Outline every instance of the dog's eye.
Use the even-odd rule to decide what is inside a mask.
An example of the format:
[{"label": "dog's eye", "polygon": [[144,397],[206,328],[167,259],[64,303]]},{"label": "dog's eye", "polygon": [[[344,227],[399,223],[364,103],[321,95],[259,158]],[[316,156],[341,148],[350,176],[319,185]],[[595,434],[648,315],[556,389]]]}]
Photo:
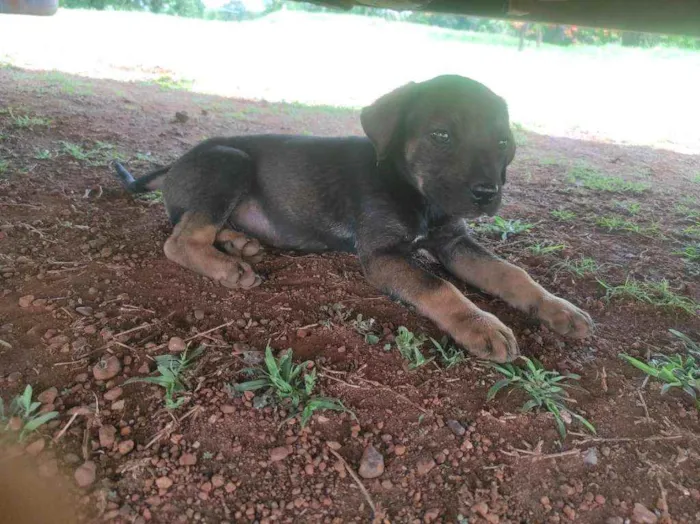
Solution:
[{"label": "dog's eye", "polygon": [[507,139],[500,139],[498,143],[499,148],[503,150],[504,149],[506,149],[509,143],[509,140]]},{"label": "dog's eye", "polygon": [[448,132],[443,130],[438,130],[430,133],[431,138],[437,143],[442,144],[446,144],[450,142],[450,136]]}]

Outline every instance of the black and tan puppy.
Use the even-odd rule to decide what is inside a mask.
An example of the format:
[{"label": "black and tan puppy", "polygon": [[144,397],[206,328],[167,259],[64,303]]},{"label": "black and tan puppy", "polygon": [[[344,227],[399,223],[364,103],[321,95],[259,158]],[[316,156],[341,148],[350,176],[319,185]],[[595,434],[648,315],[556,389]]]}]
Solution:
[{"label": "black and tan puppy", "polygon": [[254,262],[262,243],[278,248],[315,252],[330,250],[356,252],[370,283],[414,306],[476,356],[501,362],[513,359],[519,352],[513,332],[493,315],[479,309],[452,285],[414,264],[412,254],[425,249],[456,277],[536,317],[562,336],[586,337],[594,327],[588,313],[546,291],[519,268],[492,255],[469,238],[464,218],[493,213],[499,208],[508,164],[513,160],[515,148],[505,101],[480,83],[460,76],[441,76],[425,82],[407,84],[384,96],[361,112],[361,122],[367,137],[324,138],[281,135],[245,136],[207,139],[171,165],[136,180],[120,165],[115,166],[122,181],[132,193],[162,188],[167,211],[175,228],[163,249],[170,260],[230,287],[250,288],[261,283],[248,262]]}]

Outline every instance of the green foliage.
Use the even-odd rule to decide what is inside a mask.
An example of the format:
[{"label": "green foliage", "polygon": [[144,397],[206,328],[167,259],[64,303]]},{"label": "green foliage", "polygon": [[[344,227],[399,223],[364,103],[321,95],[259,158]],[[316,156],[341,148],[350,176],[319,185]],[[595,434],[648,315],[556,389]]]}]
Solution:
[{"label": "green foliage", "polygon": [[576,214],[568,210],[553,210],[549,213],[558,220],[566,222],[571,221],[576,218]]},{"label": "green foliage", "polygon": [[484,232],[498,235],[502,241],[504,241],[511,236],[516,235],[530,231],[535,225],[517,220],[507,220],[499,216],[494,216],[491,223],[485,223],[480,225],[477,229]]},{"label": "green foliage", "polygon": [[566,438],[566,429],[563,414],[567,414],[580,423],[589,431],[594,434],[596,433],[594,426],[582,416],[571,410],[566,404],[572,401],[565,389],[575,386],[566,382],[570,380],[579,380],[580,376],[573,374],[562,375],[555,371],[546,370],[538,360],[521,357],[525,362],[526,368],[517,367],[512,364],[491,364],[493,368],[506,377],[499,380],[487,392],[487,401],[491,401],[503,388],[510,388],[523,391],[530,399],[521,408],[523,412],[528,412],[536,408],[543,409],[550,412],[554,417],[557,428],[562,438]]},{"label": "green foliage", "polygon": [[659,234],[659,227],[655,224],[651,226],[643,226],[618,216],[603,216],[597,218],[595,222],[598,226],[606,229],[610,232],[615,231],[631,232],[643,235],[649,235],[651,236]]},{"label": "green foliage", "polygon": [[311,361],[307,361],[300,364],[293,364],[293,354],[290,348],[277,359],[273,356],[271,348],[268,343],[265,353],[265,369],[259,368],[250,368],[243,371],[258,378],[233,385],[233,390],[240,393],[247,391],[261,391],[262,394],[254,404],[258,407],[262,407],[272,400],[282,404],[290,404],[296,410],[302,406],[301,421],[302,426],[306,425],[316,411],[321,410],[345,411],[354,416],[338,399],[312,396],[317,380],[316,368],[308,371]]},{"label": "green foliage", "polygon": [[556,270],[565,270],[578,277],[581,278],[587,275],[595,274],[603,267],[599,265],[595,259],[585,257],[575,260],[567,259],[554,265],[553,268]]},{"label": "green foliage", "polygon": [[356,318],[351,323],[354,329],[361,335],[362,335],[366,343],[373,345],[378,343],[380,339],[376,332],[376,320],[373,318],[368,318],[363,320],[363,316],[359,313]]},{"label": "green foliage", "polygon": [[697,244],[684,246],[681,250],[674,251],[673,254],[681,256],[687,260],[691,262],[700,262],[700,243],[695,243]]},{"label": "green foliage", "polygon": [[607,176],[588,166],[581,165],[571,167],[568,174],[568,180],[578,186],[597,191],[616,192],[642,193],[650,189],[651,185],[647,183],[627,181],[619,177],[613,176]]},{"label": "green foliage", "polygon": [[0,421],[4,426],[5,431],[9,430],[9,425],[8,418],[18,417],[21,422],[21,428],[17,439],[21,442],[30,434],[38,430],[41,426],[58,417],[58,412],[54,411],[43,413],[37,413],[42,404],[36,401],[32,401],[33,393],[33,387],[27,384],[22,394],[14,397],[10,404],[9,414],[5,413],[4,403],[0,397]]},{"label": "green foliage", "polygon": [[186,371],[193,361],[201,355],[205,347],[199,347],[188,355],[188,350],[184,350],[179,357],[171,354],[160,355],[155,357],[158,375],[153,377],[137,378],[132,378],[126,381],[125,384],[134,383],[147,383],[157,385],[165,389],[165,403],[166,409],[171,410],[177,409],[186,401],[186,397],[180,395],[188,389],[183,379],[182,374]]},{"label": "green foliage", "polygon": [[606,290],[605,298],[608,300],[619,297],[624,298],[630,298],[657,307],[681,310],[694,316],[700,308],[700,304],[695,303],[691,298],[682,295],[678,295],[670,286],[669,282],[665,279],[660,281],[637,281],[628,277],[624,284],[616,286],[611,285],[601,280],[597,280]]},{"label": "green foliage", "polygon": [[91,148],[87,148],[83,145],[65,141],[61,141],[61,152],[70,156],[76,160],[85,163],[90,166],[105,166],[114,160],[124,160],[122,155],[116,150],[115,145],[97,140]]},{"label": "green foliage", "polygon": [[560,251],[565,249],[566,247],[564,244],[550,245],[539,243],[528,247],[529,251],[535,255],[540,256],[546,255]]},{"label": "green foliage", "polygon": [[11,108],[9,112],[13,126],[17,128],[24,129],[32,129],[35,127],[43,126],[47,126],[50,124],[50,120],[43,118],[39,117],[35,117],[27,115],[15,115]]},{"label": "green foliage", "polygon": [[447,338],[444,336],[440,343],[431,337],[430,339],[434,346],[435,350],[438,354],[443,365],[448,369],[449,369],[466,360],[465,356],[462,350],[452,344],[448,344]]},{"label": "green foliage", "polygon": [[682,340],[688,355],[673,355],[655,354],[649,360],[644,361],[623,353],[619,354],[620,357],[649,376],[654,378],[663,383],[661,390],[662,395],[675,388],[680,388],[693,399],[696,408],[700,410],[700,400],[697,396],[700,392],[700,344],[694,341],[684,334],[675,330],[671,329],[671,333]]},{"label": "green foliage", "polygon": [[4,174],[5,172],[9,170],[10,165],[8,161],[2,158],[0,158],[0,175]]},{"label": "green foliage", "polygon": [[405,327],[400,325],[395,341],[397,347],[401,355],[409,364],[409,369],[415,369],[432,361],[432,358],[427,358],[422,354],[421,349],[428,338],[424,335],[417,336]]},{"label": "green foliage", "polygon": [[320,311],[328,318],[321,319],[319,323],[328,329],[333,326],[335,322],[339,324],[345,324],[351,317],[353,311],[341,303],[336,303],[332,304],[321,306]]},{"label": "green foliage", "polygon": [[624,211],[633,216],[635,216],[639,214],[641,210],[641,204],[637,202],[633,202],[619,201],[614,201],[614,206],[619,209]]},{"label": "green foliage", "polygon": [[52,158],[52,152],[48,150],[37,150],[34,156],[35,159],[40,160],[47,160]]}]

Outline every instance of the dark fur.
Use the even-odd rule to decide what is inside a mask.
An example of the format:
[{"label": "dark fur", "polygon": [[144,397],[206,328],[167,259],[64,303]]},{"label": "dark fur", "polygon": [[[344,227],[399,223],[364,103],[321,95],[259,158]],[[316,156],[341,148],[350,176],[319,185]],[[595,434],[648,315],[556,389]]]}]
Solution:
[{"label": "dark fur", "polygon": [[[121,181],[132,192],[148,191],[162,185],[167,213],[175,226],[186,212],[200,215],[218,228],[226,227],[241,231],[265,244],[279,248],[312,251],[338,250],[357,253],[370,281],[387,292],[397,295],[425,309],[436,308],[439,301],[424,298],[444,286],[444,281],[416,267],[410,257],[418,249],[427,249],[450,270],[456,256],[499,260],[467,238],[464,218],[493,213],[498,209],[508,164],[514,159],[515,147],[505,101],[477,82],[459,76],[444,76],[422,83],[405,85],[386,95],[362,111],[361,120],[367,137],[324,138],[281,135],[264,135],[209,139],[194,147],[173,164],[136,180],[119,164],[115,165]],[[511,348],[506,356],[497,360],[512,358],[518,348]],[[426,313],[433,319],[445,313]]]}]

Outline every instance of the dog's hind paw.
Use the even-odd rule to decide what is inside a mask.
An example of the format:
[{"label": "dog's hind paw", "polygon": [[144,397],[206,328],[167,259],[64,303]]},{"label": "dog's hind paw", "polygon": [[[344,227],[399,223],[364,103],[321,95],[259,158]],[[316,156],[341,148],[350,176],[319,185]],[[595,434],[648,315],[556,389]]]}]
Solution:
[{"label": "dog's hind paw", "polygon": [[248,263],[253,264],[262,261],[262,248],[258,240],[246,236],[242,233],[230,230],[221,230],[217,236],[216,240],[217,244],[223,251],[232,256],[241,258]]}]

